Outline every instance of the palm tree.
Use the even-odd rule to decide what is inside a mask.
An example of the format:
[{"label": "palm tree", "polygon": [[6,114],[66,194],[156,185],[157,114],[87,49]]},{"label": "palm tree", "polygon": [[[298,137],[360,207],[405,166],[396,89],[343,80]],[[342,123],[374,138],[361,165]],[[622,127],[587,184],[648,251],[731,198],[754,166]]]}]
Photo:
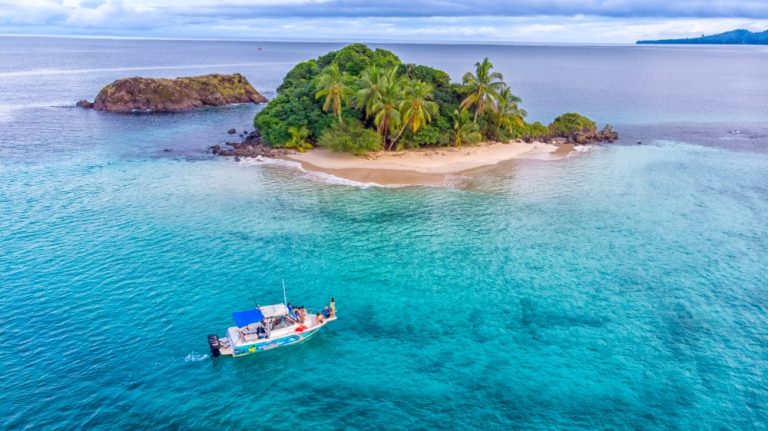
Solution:
[{"label": "palm tree", "polygon": [[475,106],[475,112],[473,122],[477,123],[478,114],[482,112],[486,109],[496,110],[496,103],[499,93],[505,85],[502,74],[498,72],[491,72],[493,66],[486,56],[482,62],[475,63],[476,73],[467,72],[463,77],[463,83],[467,95],[460,105],[463,110]]},{"label": "palm tree", "polygon": [[524,110],[520,109],[518,105],[521,101],[521,99],[513,94],[510,87],[505,85],[498,95],[496,116],[497,118],[497,125],[500,127],[506,127],[511,133],[515,126],[522,126],[524,123],[524,118],[528,113]]},{"label": "palm tree", "polygon": [[373,107],[381,98],[381,87],[383,76],[379,69],[374,65],[363,71],[358,82],[360,89],[357,93],[357,106],[362,109],[367,119],[374,115]]},{"label": "palm tree", "polygon": [[452,115],[453,126],[454,145],[460,149],[464,142],[478,142],[482,137],[478,129],[478,125],[471,120],[468,111],[464,109],[460,111],[456,109]]},{"label": "palm tree", "polygon": [[[382,134],[386,147],[388,134],[395,132],[400,124],[401,118],[401,114],[398,108],[402,94],[402,79],[397,76],[397,68],[395,67],[384,72],[379,81],[378,90],[380,95],[375,103],[371,106],[371,112],[375,114],[374,121],[380,134]],[[390,149],[391,145],[386,148]]]},{"label": "palm tree", "polygon": [[312,144],[307,141],[307,137],[309,136],[310,132],[304,125],[300,128],[292,126],[287,129],[290,135],[289,140],[284,144],[285,148],[293,148],[302,153],[309,149],[313,148]]},{"label": "palm tree", "polygon": [[323,110],[327,112],[332,111],[334,115],[338,117],[339,122],[342,123],[342,113],[343,103],[349,104],[349,96],[351,91],[347,84],[348,80],[348,76],[339,69],[338,64],[333,63],[323,71],[319,78],[317,86],[316,100],[325,97],[323,106]]},{"label": "palm tree", "polygon": [[421,81],[410,81],[409,86],[405,92],[405,99],[400,102],[400,108],[403,125],[399,133],[392,142],[392,147],[406,129],[410,128],[414,133],[432,121],[432,114],[436,112],[438,107],[436,103],[430,100],[433,96],[433,90],[432,86]]}]

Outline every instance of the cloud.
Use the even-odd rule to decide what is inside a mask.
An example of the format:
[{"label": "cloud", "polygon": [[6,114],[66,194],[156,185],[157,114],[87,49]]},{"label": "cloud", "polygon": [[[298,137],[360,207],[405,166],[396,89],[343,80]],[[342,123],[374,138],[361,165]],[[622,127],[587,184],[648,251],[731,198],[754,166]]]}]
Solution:
[{"label": "cloud", "polygon": [[74,1],[29,0],[18,3],[0,0],[0,25],[29,26],[49,26],[53,28],[70,28],[74,29],[91,28],[103,28],[107,29],[122,28],[130,28],[141,29],[152,28],[158,21],[158,14],[148,9],[134,6],[125,3],[121,0],[98,0]]},{"label": "cloud", "polygon": [[428,0],[424,1],[402,0],[393,0],[378,2],[367,0],[293,1],[288,4],[261,1],[243,2],[229,0],[219,3],[202,3],[184,13],[194,15],[201,14],[207,16],[238,16],[287,17],[458,17],[496,16],[501,17],[560,16],[586,15],[608,17],[687,17],[708,18],[721,17],[768,18],[768,2],[760,0],[541,0],[505,0],[489,1],[467,0]]},{"label": "cloud", "polygon": [[120,28],[143,29],[154,28],[157,24],[157,14],[149,13],[130,6],[126,6],[122,0],[107,0],[105,1],[90,1],[86,3],[82,2],[77,7],[72,9],[66,16],[63,23],[66,26],[81,28],[93,27],[94,28]]},{"label": "cloud", "polygon": [[756,0],[505,0],[489,1],[467,0],[393,0],[386,2],[373,2],[369,0],[214,0],[149,0],[0,0],[0,32],[16,34],[46,34],[277,40],[402,41],[584,42],[631,42],[640,38],[682,37],[742,28],[761,30],[768,28],[768,1]]}]

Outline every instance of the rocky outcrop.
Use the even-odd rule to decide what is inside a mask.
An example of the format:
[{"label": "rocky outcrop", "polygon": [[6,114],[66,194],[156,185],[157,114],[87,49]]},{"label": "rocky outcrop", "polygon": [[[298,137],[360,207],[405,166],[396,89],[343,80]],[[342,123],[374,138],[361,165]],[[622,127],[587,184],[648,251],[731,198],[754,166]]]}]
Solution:
[{"label": "rocky outcrop", "polygon": [[86,100],[78,101],[77,106],[103,111],[124,113],[133,112],[180,112],[206,106],[220,106],[236,103],[264,103],[268,100],[250,85],[247,79],[241,74],[224,75],[220,74],[213,74],[200,76],[171,79],[160,79],[136,77],[117,80],[101,90],[92,104]]},{"label": "rocky outcrop", "polygon": [[559,133],[542,140],[558,145],[562,144],[583,145],[606,142],[612,143],[619,139],[619,135],[610,125],[606,125],[602,130],[598,131],[595,129],[586,129],[565,134],[563,133]]},{"label": "rocky outcrop", "polygon": [[88,100],[82,99],[76,103],[76,106],[82,108],[86,109],[90,109],[93,108],[94,104]]},{"label": "rocky outcrop", "polygon": [[223,145],[214,145],[210,147],[211,153],[218,156],[241,157],[273,157],[284,154],[286,150],[276,149],[264,144],[257,132],[253,132],[248,135],[240,142],[227,142]]},{"label": "rocky outcrop", "polygon": [[578,145],[583,145],[592,143],[605,142],[611,143],[619,139],[618,132],[614,131],[610,125],[606,125],[601,131],[591,132],[593,131],[586,131],[578,132],[565,137],[568,143]]}]

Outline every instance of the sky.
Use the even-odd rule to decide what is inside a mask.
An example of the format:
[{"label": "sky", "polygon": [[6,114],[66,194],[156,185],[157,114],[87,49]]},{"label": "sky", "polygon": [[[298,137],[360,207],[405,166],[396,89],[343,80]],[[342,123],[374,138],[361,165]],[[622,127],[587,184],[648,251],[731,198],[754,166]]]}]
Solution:
[{"label": "sky", "polygon": [[370,0],[0,0],[0,34],[13,35],[103,36],[112,37],[264,40],[393,42],[542,43],[632,43],[639,39],[693,37],[741,28],[759,31],[768,30],[768,0],[505,0],[489,1],[467,0],[386,0],[378,2]]}]

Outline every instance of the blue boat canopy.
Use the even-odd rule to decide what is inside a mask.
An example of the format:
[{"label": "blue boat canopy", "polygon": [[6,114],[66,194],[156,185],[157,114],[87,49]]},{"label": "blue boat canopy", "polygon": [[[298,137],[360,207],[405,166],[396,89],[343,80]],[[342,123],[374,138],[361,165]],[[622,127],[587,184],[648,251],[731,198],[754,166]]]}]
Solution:
[{"label": "blue boat canopy", "polygon": [[263,320],[264,316],[258,308],[253,310],[233,312],[233,318],[237,327],[241,328],[246,326],[250,324],[259,322]]}]

